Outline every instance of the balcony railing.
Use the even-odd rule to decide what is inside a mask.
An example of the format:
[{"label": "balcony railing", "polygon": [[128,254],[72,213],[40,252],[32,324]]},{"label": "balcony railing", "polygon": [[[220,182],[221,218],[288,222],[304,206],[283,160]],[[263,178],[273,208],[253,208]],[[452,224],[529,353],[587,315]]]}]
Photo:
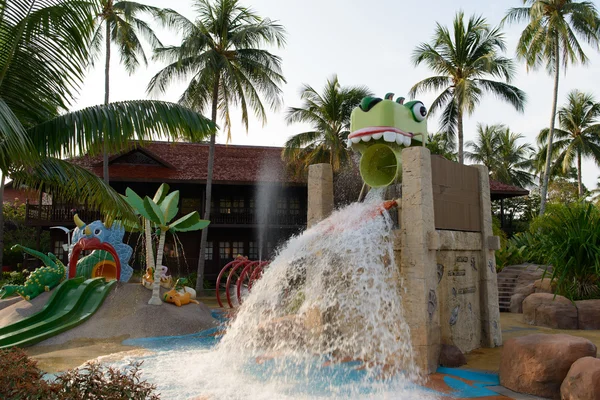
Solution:
[{"label": "balcony railing", "polygon": [[[262,224],[284,226],[302,226],[306,225],[306,210],[286,210],[285,212],[278,210],[271,213],[263,220],[260,219],[253,208],[231,208],[227,209],[217,208],[212,210],[210,219],[212,224],[233,225],[257,225]],[[31,225],[62,224],[73,224],[73,216],[75,211],[83,221],[87,223],[97,220],[102,219],[102,215],[98,211],[81,208],[74,209],[72,206],[67,206],[37,205],[27,204],[26,209],[26,217],[27,223]],[[177,217],[181,217],[184,213],[180,213]]]},{"label": "balcony railing", "polygon": [[102,219],[102,215],[99,211],[77,208],[70,206],[37,205],[34,204],[26,204],[26,219],[27,223],[32,224],[38,223],[73,224],[73,217],[76,212],[80,218],[87,223],[97,220]]},{"label": "balcony railing", "polygon": [[300,226],[306,225],[306,210],[297,210],[275,211],[270,213],[265,217],[263,216],[259,217],[255,208],[213,208],[211,211],[211,224],[229,224],[234,225],[238,224],[245,225],[261,225]]}]

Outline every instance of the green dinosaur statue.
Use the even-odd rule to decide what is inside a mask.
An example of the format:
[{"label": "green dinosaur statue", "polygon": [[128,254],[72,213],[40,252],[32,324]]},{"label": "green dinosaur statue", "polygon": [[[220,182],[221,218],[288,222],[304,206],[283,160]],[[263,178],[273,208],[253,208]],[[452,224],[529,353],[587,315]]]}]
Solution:
[{"label": "green dinosaur statue", "polygon": [[33,256],[41,260],[45,266],[39,268],[32,272],[23,285],[5,285],[0,290],[0,300],[16,294],[27,300],[33,299],[40,294],[53,288],[66,278],[67,269],[63,263],[52,253],[44,254],[34,250],[18,245],[14,245],[11,250],[20,250]]}]

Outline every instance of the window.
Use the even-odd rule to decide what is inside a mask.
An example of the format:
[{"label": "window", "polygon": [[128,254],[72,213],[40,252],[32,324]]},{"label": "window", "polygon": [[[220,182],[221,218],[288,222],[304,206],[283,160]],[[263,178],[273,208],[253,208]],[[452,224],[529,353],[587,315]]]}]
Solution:
[{"label": "window", "polygon": [[251,213],[251,214],[255,212],[255,203],[253,198],[249,200],[248,205],[249,209],[249,213]]},{"label": "window", "polygon": [[279,215],[283,215],[287,214],[287,200],[284,196],[283,198],[279,198],[277,202],[277,214]]},{"label": "window", "polygon": [[219,255],[221,260],[231,259],[232,258],[231,247],[231,242],[219,242]]},{"label": "window", "polygon": [[289,201],[289,214],[294,215],[300,215],[300,200],[297,198],[291,198]]},{"label": "window", "polygon": [[181,209],[180,207],[181,214],[185,215],[190,213],[196,211],[200,212],[201,205],[201,201],[200,199],[188,198],[183,198],[181,202]]},{"label": "window", "polygon": [[244,198],[239,196],[237,196],[232,198],[232,212],[235,213],[243,213],[244,205]]},{"label": "window", "polygon": [[213,243],[212,241],[208,241],[206,245],[204,256],[205,260],[213,260]]},{"label": "window", "polygon": [[223,214],[230,214],[232,205],[231,198],[221,198],[219,201],[219,205],[220,213]]},{"label": "window", "polygon": [[63,241],[55,241],[54,252],[53,252],[56,257],[60,260],[63,260],[65,252],[63,246],[66,243]]},{"label": "window", "polygon": [[233,257],[237,257],[239,255],[244,255],[244,242],[233,242],[232,247],[232,255]]},{"label": "window", "polygon": [[258,243],[256,242],[251,242],[253,241],[249,242],[249,259],[254,260],[258,260],[259,258],[259,250]]}]

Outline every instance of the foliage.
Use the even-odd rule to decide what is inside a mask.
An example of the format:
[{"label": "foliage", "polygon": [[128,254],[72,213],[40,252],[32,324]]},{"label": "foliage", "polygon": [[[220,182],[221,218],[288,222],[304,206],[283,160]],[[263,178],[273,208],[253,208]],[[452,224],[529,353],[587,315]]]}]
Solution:
[{"label": "foliage", "polygon": [[552,164],[554,128],[558,94],[559,80],[559,72],[562,64],[565,70],[569,64],[586,63],[587,57],[579,41],[583,40],[597,49],[600,42],[600,19],[595,5],[589,1],[557,0],[523,0],[524,7],[511,8],[502,22],[528,22],[519,39],[517,46],[517,56],[526,62],[527,68],[535,69],[545,64],[548,73],[554,75],[554,86],[551,117],[547,137],[545,166],[541,188],[541,198],[540,213],[544,213],[546,204],[549,179],[551,175]]},{"label": "foliage", "polygon": [[[587,157],[591,158],[600,166],[600,105],[591,94],[574,90],[568,93],[567,104],[558,110],[559,129],[555,127],[552,156],[553,164],[562,169],[563,173],[567,173],[575,164],[577,172],[577,178],[579,197],[583,197],[584,191],[582,180],[582,159]],[[549,129],[543,129],[538,136],[537,141],[540,146],[548,142]],[[546,156],[545,147],[541,155]]]},{"label": "foliage", "polygon": [[[548,188],[548,200],[549,202],[566,204],[580,201],[579,190],[577,182],[575,180],[566,178],[559,176],[551,178]],[[582,187],[584,194],[588,191],[587,190],[584,184]]]},{"label": "foliage", "polygon": [[131,210],[115,191],[89,171],[59,159],[67,155],[100,152],[103,141],[111,149],[121,149],[124,143],[133,139],[147,139],[157,134],[166,136],[174,133],[187,137],[192,132],[194,137],[204,136],[214,130],[214,125],[198,114],[175,104],[156,102],[125,102],[92,107],[64,114],[77,95],[88,67],[90,57],[89,48],[94,29],[94,18],[99,13],[92,2],[80,0],[8,0],[0,3],[0,169],[4,176],[14,177],[16,188],[20,182],[36,189],[42,188],[66,201],[84,202],[110,216],[118,215],[126,219],[133,218]]},{"label": "foliage", "polygon": [[2,278],[3,284],[10,285],[23,285],[29,274],[29,270],[22,270],[24,271],[2,272]]},{"label": "foliage", "polygon": [[430,91],[442,91],[430,106],[430,115],[440,112],[440,128],[452,137],[458,136],[458,161],[463,163],[463,116],[472,114],[485,92],[493,94],[512,105],[519,111],[523,111],[525,96],[524,92],[509,84],[515,73],[515,67],[512,59],[499,55],[505,48],[504,34],[497,28],[491,28],[483,17],[471,16],[466,24],[463,12],[458,12],[454,19],[452,31],[438,23],[432,41],[420,44],[413,53],[413,61],[416,66],[425,63],[436,75],[425,79],[415,84],[409,92],[412,97],[420,93]]},{"label": "foliage", "polygon": [[547,212],[532,223],[530,230],[531,234],[537,237],[538,243],[532,253],[545,263],[553,266],[551,278],[557,282],[557,293],[573,300],[579,300],[593,298],[600,298],[600,210],[592,204],[584,202],[567,204],[549,204]]},{"label": "foliage", "polygon": [[230,105],[234,104],[240,108],[243,123],[247,130],[251,111],[262,123],[266,122],[266,110],[260,97],[264,97],[271,108],[277,108],[281,101],[282,92],[279,86],[285,82],[281,68],[281,58],[260,47],[274,45],[281,48],[285,43],[285,32],[284,27],[267,18],[261,18],[252,9],[241,6],[238,0],[194,0],[194,7],[198,14],[196,20],[192,21],[172,10],[162,10],[160,19],[166,27],[173,29],[184,36],[180,46],[168,46],[160,47],[155,50],[155,59],[170,63],[153,77],[149,85],[149,92],[164,92],[172,82],[189,79],[189,84],[180,98],[180,103],[199,111],[211,108],[214,116],[219,111],[229,141],[231,137]]},{"label": "foliage", "polygon": [[[25,225],[25,204],[20,202],[8,203],[3,204],[4,226],[4,253],[2,261],[5,266],[17,267],[19,263],[23,263],[23,253],[17,249],[13,250],[12,247],[17,244],[31,248],[37,248],[37,230],[33,227],[29,227]],[[50,233],[47,231],[42,231],[40,239],[40,245],[41,251],[45,253],[50,251]]]},{"label": "foliage", "polygon": [[457,161],[456,144],[453,138],[446,132],[440,132],[433,134],[429,134],[426,146],[430,151],[434,155],[440,155],[447,159],[451,161]]},{"label": "foliage", "polygon": [[534,175],[529,172],[534,168],[530,157],[534,149],[528,144],[519,144],[518,141],[523,139],[523,135],[512,132],[506,126],[499,124],[491,126],[487,125],[477,124],[477,136],[476,140],[467,142],[466,146],[470,151],[465,153],[466,157],[471,160],[487,166],[491,177],[496,180],[505,183],[522,187],[531,187],[534,183]]},{"label": "foliage", "polygon": [[369,89],[364,86],[352,86],[342,87],[336,74],[332,78],[328,79],[321,95],[310,85],[303,85],[300,91],[300,96],[303,102],[301,107],[289,107],[286,114],[286,120],[288,124],[299,123],[310,124],[312,130],[294,135],[286,141],[282,156],[289,164],[297,167],[297,173],[306,171],[309,165],[319,163],[330,163],[335,173],[348,164],[350,157],[346,141],[350,131],[350,118],[353,109],[358,106],[363,98],[372,95]]},{"label": "foliage", "polygon": [[506,266],[511,265],[516,265],[528,262],[541,264],[544,261],[540,257],[538,252],[539,236],[528,232],[521,232],[516,234],[511,238],[507,240],[506,244],[500,250],[496,251],[496,258],[497,270],[500,271]]},{"label": "foliage", "polygon": [[36,362],[28,358],[24,351],[17,348],[5,350],[0,350],[0,368],[3,372],[0,376],[0,398],[10,400],[27,399],[62,400],[99,399],[159,400],[159,396],[155,392],[155,386],[141,380],[140,363],[135,361],[124,371],[113,368],[106,368],[95,362],[88,363],[81,368],[70,370],[57,376],[55,381],[50,383],[44,380],[42,371],[38,368]]}]

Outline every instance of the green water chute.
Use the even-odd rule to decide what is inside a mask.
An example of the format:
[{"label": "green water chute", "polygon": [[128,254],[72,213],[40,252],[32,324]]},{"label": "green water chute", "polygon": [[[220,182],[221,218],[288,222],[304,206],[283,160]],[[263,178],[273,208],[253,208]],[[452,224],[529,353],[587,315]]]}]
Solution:
[{"label": "green water chute", "polygon": [[377,143],[361,150],[362,156],[360,162],[360,173],[364,182],[373,188],[384,187],[394,183],[397,179],[401,177],[402,170],[401,161],[401,148],[394,145],[382,144]]}]

